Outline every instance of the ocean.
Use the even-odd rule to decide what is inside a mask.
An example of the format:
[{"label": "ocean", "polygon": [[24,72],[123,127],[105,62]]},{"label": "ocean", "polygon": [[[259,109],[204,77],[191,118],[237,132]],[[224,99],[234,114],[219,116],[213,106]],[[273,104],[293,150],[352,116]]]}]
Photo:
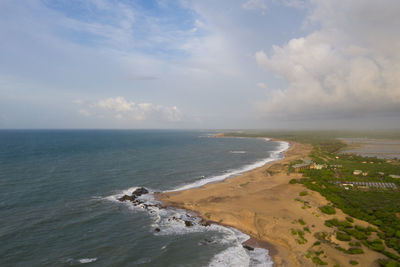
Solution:
[{"label": "ocean", "polygon": [[[273,266],[267,251],[263,249],[247,250],[240,244],[249,237],[234,229],[217,225],[203,226],[198,223],[198,218],[182,210],[169,208],[165,209],[152,208],[148,209],[116,200],[123,195],[132,193],[139,185],[146,188],[152,193],[143,195],[144,202],[155,203],[152,192],[167,191],[196,187],[208,182],[220,180],[280,158],[287,147],[287,143],[253,138],[212,138],[213,132],[193,131],[139,130],[1,130],[0,135],[0,266],[240,266]],[[190,227],[185,226],[183,219],[192,221],[194,225]],[[174,217],[183,220],[170,220]]]}]

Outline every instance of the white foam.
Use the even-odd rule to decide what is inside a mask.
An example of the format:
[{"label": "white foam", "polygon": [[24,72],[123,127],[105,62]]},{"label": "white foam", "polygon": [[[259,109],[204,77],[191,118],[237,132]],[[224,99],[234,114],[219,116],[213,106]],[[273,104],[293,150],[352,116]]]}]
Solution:
[{"label": "white foam", "polygon": [[236,266],[241,266],[245,267],[250,265],[250,258],[248,254],[241,248],[237,246],[233,246],[228,248],[220,253],[214,256],[209,264],[209,267],[215,267]]},{"label": "white foam", "polygon": [[79,259],[78,261],[83,264],[88,263],[89,263],[93,262],[97,260],[97,258],[82,258],[84,259]]},{"label": "white foam", "polygon": [[[238,175],[245,172],[261,167],[267,163],[277,160],[283,157],[282,152],[286,151],[289,147],[289,142],[279,141],[279,146],[277,150],[272,152],[271,153],[270,157],[260,160],[252,164],[246,165],[239,169],[232,170],[224,174],[211,177],[198,180],[192,183],[184,185],[174,189],[166,191],[167,192],[181,191],[202,186],[209,183],[225,180],[227,178]],[[267,138],[263,139],[267,141],[271,140]]]},{"label": "white foam", "polygon": [[255,248],[254,251],[248,251],[248,252],[250,256],[250,267],[271,267],[273,266],[273,262],[271,258],[268,253],[268,250],[260,248]]},{"label": "white foam", "polygon": [[[154,195],[151,191],[147,194],[142,195],[137,198],[145,203],[138,205],[133,205],[130,201],[121,202],[117,199],[125,194],[130,194],[138,187],[132,187],[121,192],[102,199],[105,200],[122,203],[134,210],[148,211],[150,217],[153,221],[151,225],[153,229],[159,228],[160,232],[154,232],[155,235],[160,235],[164,236],[173,235],[182,235],[190,233],[203,232],[218,232],[223,234],[222,238],[216,237],[211,237],[212,241],[206,241],[209,243],[218,243],[229,247],[216,255],[211,260],[209,266],[213,267],[226,266],[260,267],[264,266],[269,267],[273,264],[269,256],[267,250],[258,248],[253,251],[249,251],[242,246],[242,243],[250,237],[233,228],[223,226],[215,224],[208,226],[204,226],[200,223],[201,219],[194,214],[184,210],[175,208],[159,208],[156,206],[150,206],[145,209],[144,206],[157,204],[161,203],[155,199]],[[91,259],[84,259],[78,260],[82,263],[88,263],[97,260],[95,257]],[[185,225],[185,221],[190,221],[193,225],[189,227]],[[166,249],[163,246],[161,250]]]},{"label": "white foam", "polygon": [[[148,212],[153,221],[152,226],[154,229],[159,228],[160,232],[154,232],[155,235],[180,235],[189,233],[211,231],[223,233],[223,238],[215,238],[213,242],[217,242],[229,246],[229,247],[213,257],[210,262],[209,266],[246,266],[250,267],[257,266],[257,267],[266,266],[270,267],[274,264],[268,254],[268,250],[257,248],[252,251],[243,248],[242,243],[250,237],[235,229],[214,224],[207,226],[201,225],[200,221],[201,219],[192,214],[182,209],[170,208],[159,208],[156,206],[145,206],[159,204],[161,203],[154,198],[153,190],[147,188],[150,192],[138,197],[144,204],[134,205],[130,201],[121,202],[117,200],[124,195],[130,195],[139,187],[132,187],[121,191],[116,194],[105,197],[102,199],[124,204],[134,210],[140,210]],[[193,183],[171,190],[172,191],[178,191],[201,186],[208,183],[223,180],[227,178],[262,166],[267,163],[281,158],[283,152],[289,148],[288,142],[279,142],[280,144],[277,150],[271,153],[270,157],[245,166],[239,169],[230,171],[222,175],[201,179]],[[97,257],[90,259],[80,259],[87,263],[97,260]],[[191,221],[194,226],[186,227],[185,221]],[[264,140],[269,141],[269,139]]]},{"label": "white foam", "polygon": [[211,260],[209,264],[210,267],[236,266],[251,267],[272,267],[273,263],[271,259],[268,254],[268,250],[260,248],[255,248],[252,252],[244,248],[243,247],[242,243],[249,239],[249,236],[233,228],[224,227],[226,232],[231,233],[223,239],[229,242],[232,246],[215,255]]},{"label": "white foam", "polygon": [[139,188],[140,187],[131,187],[127,189],[125,189],[116,194],[105,197],[104,199],[112,201],[118,201],[118,198],[122,197],[124,195],[131,195],[135,190]]},{"label": "white foam", "polygon": [[230,153],[235,154],[244,154],[248,152],[246,151],[230,151]]}]

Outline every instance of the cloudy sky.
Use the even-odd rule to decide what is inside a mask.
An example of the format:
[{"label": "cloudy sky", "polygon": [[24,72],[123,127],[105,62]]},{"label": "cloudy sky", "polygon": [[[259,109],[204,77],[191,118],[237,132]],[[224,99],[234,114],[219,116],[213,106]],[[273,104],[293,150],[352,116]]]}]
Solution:
[{"label": "cloudy sky", "polygon": [[1,0],[0,5],[0,128],[349,128],[400,128],[400,6],[399,0],[181,0],[20,0]]}]

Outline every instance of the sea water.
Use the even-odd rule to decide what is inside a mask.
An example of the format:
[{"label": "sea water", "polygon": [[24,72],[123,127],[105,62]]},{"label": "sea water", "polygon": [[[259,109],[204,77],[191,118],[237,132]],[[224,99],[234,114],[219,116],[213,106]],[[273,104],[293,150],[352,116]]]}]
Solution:
[{"label": "sea water", "polygon": [[[206,183],[225,179],[282,157],[282,152],[287,148],[287,144],[266,139],[238,138],[212,138],[212,132],[190,131],[128,130],[4,130],[0,132],[0,266],[239,266],[272,266],[272,262],[265,249],[246,250],[240,244],[249,237],[236,230],[218,225],[201,226],[194,215],[178,209],[146,209],[116,200],[124,194],[130,194],[138,186],[145,186],[151,193],[141,197],[150,203],[155,201],[152,192],[180,190],[200,186]],[[182,220],[193,220],[194,227],[185,226]],[[181,220],[170,220],[174,217]]]}]

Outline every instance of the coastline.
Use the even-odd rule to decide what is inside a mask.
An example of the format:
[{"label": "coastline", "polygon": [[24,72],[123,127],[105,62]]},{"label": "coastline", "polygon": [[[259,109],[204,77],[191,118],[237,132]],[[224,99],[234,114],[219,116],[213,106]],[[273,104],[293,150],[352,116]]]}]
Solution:
[{"label": "coastline", "polygon": [[[312,262],[304,256],[317,240],[313,235],[318,232],[325,232],[329,234],[329,239],[335,244],[346,246],[336,239],[332,230],[324,225],[326,219],[336,218],[343,220],[346,216],[338,209],[336,215],[328,215],[321,213],[318,207],[328,204],[328,201],[317,192],[309,191],[301,184],[288,184],[291,179],[301,178],[302,174],[294,173],[288,173],[288,166],[291,161],[300,159],[308,156],[312,150],[312,145],[289,142],[290,146],[284,153],[284,157],[254,169],[223,180],[209,183],[201,186],[180,191],[173,191],[160,193],[155,196],[167,206],[188,210],[195,213],[205,221],[235,228],[251,237],[245,244],[267,249],[273,261],[275,266],[313,266]],[[343,255],[332,246],[324,243],[319,246],[329,253],[329,257],[323,260],[333,265],[338,263],[347,264],[349,256]],[[310,234],[305,235],[308,240],[307,244],[299,244],[292,232],[294,228],[303,228],[303,224],[299,224],[299,220],[306,221]],[[351,256],[360,262],[361,266],[377,266],[370,263],[379,258],[379,254],[372,251],[361,256],[357,255]],[[307,195],[298,200],[301,191],[307,191]],[[359,225],[368,225],[364,222],[356,220]],[[271,139],[276,142],[281,140]]]},{"label": "coastline", "polygon": [[[190,188],[181,187],[177,189],[171,190],[156,194],[155,197],[167,206],[186,210],[198,215],[203,221],[216,224],[227,227],[232,227],[248,235],[251,237],[242,244],[257,248],[262,248],[268,250],[268,255],[272,258],[275,266],[279,262],[285,263],[281,256],[288,256],[288,253],[282,248],[280,244],[275,242],[272,240],[267,240],[263,239],[249,231],[233,225],[219,221],[213,220],[205,216],[198,209],[190,207],[184,201],[178,202],[174,201],[172,196],[177,196],[182,192],[187,192],[198,189],[206,190],[208,186],[222,184],[227,181],[242,177],[240,178],[246,177],[254,172],[261,172],[275,164],[288,161],[288,154],[293,147],[294,142],[280,140],[273,138],[261,138],[276,142],[282,142],[287,143],[288,147],[284,150],[279,150],[274,153],[278,154],[283,153],[283,158],[272,159],[268,161],[261,166],[256,167],[250,170],[244,171],[236,174],[232,174],[224,179],[215,181],[211,181],[196,187],[188,187]],[[218,138],[225,137],[224,134],[217,134],[213,137]],[[308,156],[306,155],[300,155],[303,156]]]}]

